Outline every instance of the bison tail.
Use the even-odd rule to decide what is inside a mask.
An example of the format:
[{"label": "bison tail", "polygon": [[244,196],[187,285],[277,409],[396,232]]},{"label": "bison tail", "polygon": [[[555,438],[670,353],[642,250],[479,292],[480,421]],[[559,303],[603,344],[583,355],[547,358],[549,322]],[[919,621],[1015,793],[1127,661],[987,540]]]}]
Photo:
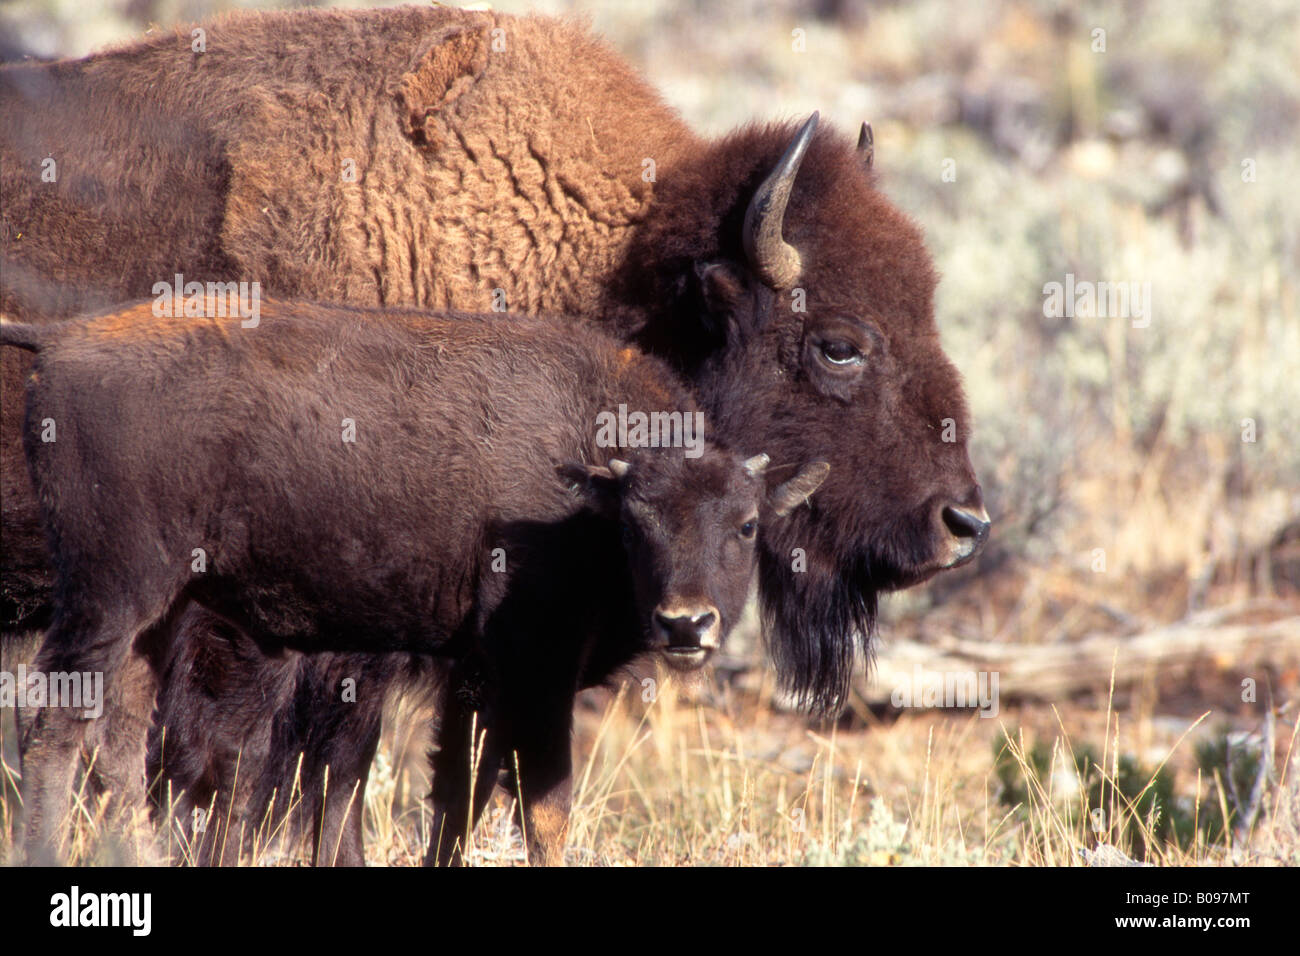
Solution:
[{"label": "bison tail", "polygon": [[7,317],[0,315],[0,345],[9,345],[35,352],[40,351],[45,345],[47,341],[45,330],[38,326],[13,321]]}]

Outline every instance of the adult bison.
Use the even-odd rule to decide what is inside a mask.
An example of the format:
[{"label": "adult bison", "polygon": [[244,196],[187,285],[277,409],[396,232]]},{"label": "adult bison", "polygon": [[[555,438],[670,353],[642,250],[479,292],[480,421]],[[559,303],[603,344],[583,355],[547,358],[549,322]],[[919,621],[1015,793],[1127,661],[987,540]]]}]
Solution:
[{"label": "adult bison", "polygon": [[[664,357],[691,383],[725,441],[770,452],[769,482],[781,482],[801,462],[824,458],[832,471],[816,502],[759,541],[760,589],[767,641],[784,686],[812,708],[832,708],[844,698],[856,646],[871,630],[877,596],[971,559],[989,527],[966,449],[968,418],[958,376],[942,351],[933,315],[934,272],[918,230],[876,190],[869,151],[815,122],[747,126],[714,141],[696,136],[624,61],[579,24],[546,18],[411,7],[388,10],[237,14],[80,60],[0,68],[0,187],[3,191],[0,309],[30,322],[78,313],[144,294],[181,272],[186,280],[257,279],[268,293],[365,304],[574,313],[600,317],[624,340]],[[49,596],[49,569],[18,445],[18,387],[26,366],[3,357],[3,594],[11,622],[39,620]]]}]

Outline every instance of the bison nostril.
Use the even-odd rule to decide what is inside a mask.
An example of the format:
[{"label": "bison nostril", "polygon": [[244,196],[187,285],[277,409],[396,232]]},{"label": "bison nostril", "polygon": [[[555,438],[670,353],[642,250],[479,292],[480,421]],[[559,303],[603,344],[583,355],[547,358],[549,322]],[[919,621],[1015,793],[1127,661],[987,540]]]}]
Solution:
[{"label": "bison nostril", "polygon": [[697,637],[703,637],[713,626],[717,618],[715,613],[711,612],[707,612],[692,619],[695,633]]},{"label": "bison nostril", "polygon": [[956,537],[973,539],[973,543],[977,546],[982,543],[987,536],[991,525],[983,509],[977,514],[952,506],[946,506],[941,513],[945,525],[952,535]]}]

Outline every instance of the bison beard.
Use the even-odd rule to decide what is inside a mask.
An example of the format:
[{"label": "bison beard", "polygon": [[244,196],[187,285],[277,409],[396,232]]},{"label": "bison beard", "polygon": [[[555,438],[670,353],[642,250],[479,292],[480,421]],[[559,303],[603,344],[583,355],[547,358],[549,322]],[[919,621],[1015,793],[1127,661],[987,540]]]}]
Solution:
[{"label": "bison beard", "polygon": [[[834,714],[845,704],[858,649],[867,654],[874,629],[877,599],[868,568],[855,566],[821,569],[792,574],[789,560],[774,556],[770,548],[762,548],[759,559],[760,597],[765,634],[780,634],[780,640],[768,640],[767,647],[777,671],[780,685],[798,704],[816,714]],[[843,635],[858,635],[857,641],[843,639]]]}]

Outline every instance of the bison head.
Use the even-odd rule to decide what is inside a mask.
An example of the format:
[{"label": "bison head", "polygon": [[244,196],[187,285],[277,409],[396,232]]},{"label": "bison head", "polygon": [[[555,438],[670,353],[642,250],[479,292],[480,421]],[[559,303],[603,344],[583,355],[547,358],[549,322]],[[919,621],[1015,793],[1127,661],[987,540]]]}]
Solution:
[{"label": "bison head", "polygon": [[[630,462],[614,458],[605,465],[567,465],[561,471],[569,482],[584,490],[601,512],[620,521],[636,600],[636,612],[645,623],[644,649],[658,652],[666,663],[678,671],[700,668],[719,647],[742,611],[753,576],[766,454],[742,460],[711,446],[699,460],[674,451],[632,453]],[[819,462],[806,467],[772,493],[768,507],[773,516],[782,516],[807,497],[825,477],[826,465]]]},{"label": "bison head", "polygon": [[663,266],[642,292],[672,304],[671,313],[642,331],[646,348],[672,355],[693,381],[721,439],[737,447],[763,447],[771,456],[768,481],[777,484],[803,462],[819,458],[830,464],[829,478],[808,504],[780,522],[763,521],[760,539],[760,594],[770,650],[786,687],[811,709],[834,710],[845,698],[856,649],[872,633],[878,592],[908,586],[973,559],[988,534],[989,522],[967,451],[969,417],[958,373],[943,352],[933,314],[934,271],[918,229],[875,189],[868,130],[858,146],[830,131],[818,131],[816,114],[801,127],[748,127],[714,145],[701,165],[668,172],[655,199],[663,211],[646,236]]}]

